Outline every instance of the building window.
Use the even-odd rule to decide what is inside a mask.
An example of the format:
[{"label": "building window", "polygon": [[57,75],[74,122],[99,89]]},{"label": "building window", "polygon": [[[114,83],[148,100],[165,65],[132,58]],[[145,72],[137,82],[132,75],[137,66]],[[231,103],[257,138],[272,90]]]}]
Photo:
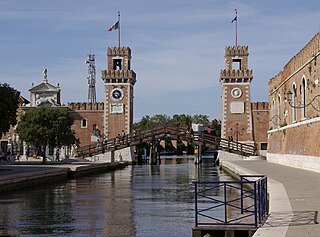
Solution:
[{"label": "building window", "polygon": [[122,70],[122,60],[120,59],[113,59],[113,70]]},{"label": "building window", "polygon": [[280,127],[281,121],[281,98],[279,94],[278,98],[278,102],[277,113],[277,121],[278,127]]},{"label": "building window", "polygon": [[271,119],[270,120],[271,124],[271,128],[274,129],[274,125],[275,121],[274,118],[275,120],[275,110],[274,112],[275,108],[275,101],[273,97],[271,107]]},{"label": "building window", "polygon": [[267,150],[267,147],[268,143],[266,142],[261,142],[260,145],[260,150]]},{"label": "building window", "polygon": [[302,80],[302,88],[301,95],[302,99],[301,97],[302,101],[302,118],[305,118],[306,116],[306,106],[305,108],[306,102],[306,82],[304,77]]},{"label": "building window", "polygon": [[232,59],[232,69],[237,70],[241,70],[241,59]]},{"label": "building window", "polygon": [[296,109],[297,103],[296,104],[297,91],[296,86],[294,83],[292,87],[293,92],[292,97],[292,118],[293,122],[296,121],[297,121],[297,107]]},{"label": "building window", "polygon": [[87,119],[85,119],[85,118],[81,120],[81,128],[87,128],[88,124]]}]

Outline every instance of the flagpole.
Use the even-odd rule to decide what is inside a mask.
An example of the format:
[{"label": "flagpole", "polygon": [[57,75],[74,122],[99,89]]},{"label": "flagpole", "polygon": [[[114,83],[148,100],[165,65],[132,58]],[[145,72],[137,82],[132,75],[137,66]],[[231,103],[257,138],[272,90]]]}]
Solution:
[{"label": "flagpole", "polygon": [[238,20],[237,15],[237,9],[235,9],[236,17],[236,48],[238,45],[238,35],[237,24]]},{"label": "flagpole", "polygon": [[118,12],[118,20],[119,24],[118,35],[118,46],[120,49],[120,12]]}]

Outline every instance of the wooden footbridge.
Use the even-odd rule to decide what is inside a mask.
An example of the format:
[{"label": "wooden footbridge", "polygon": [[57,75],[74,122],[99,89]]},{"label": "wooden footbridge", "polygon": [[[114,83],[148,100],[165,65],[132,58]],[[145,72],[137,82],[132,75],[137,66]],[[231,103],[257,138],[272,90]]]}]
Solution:
[{"label": "wooden footbridge", "polygon": [[[111,138],[102,142],[103,143],[98,143],[79,148],[77,150],[77,156],[83,158],[92,156],[102,154],[106,152],[112,152],[114,155],[114,151],[124,149],[122,148],[132,147],[144,143],[148,143],[152,145],[153,153],[156,161],[159,155],[158,148],[156,144],[159,144],[159,141],[169,138],[172,140],[182,141],[184,142],[193,143],[200,147],[206,146],[207,147],[211,147],[217,150],[222,150],[238,154],[245,156],[250,156],[255,155],[255,150],[254,146],[249,145],[225,139],[207,134],[190,131],[189,130],[173,126],[163,126],[141,131],[135,132],[119,137]],[[160,162],[160,156],[159,159]]]}]

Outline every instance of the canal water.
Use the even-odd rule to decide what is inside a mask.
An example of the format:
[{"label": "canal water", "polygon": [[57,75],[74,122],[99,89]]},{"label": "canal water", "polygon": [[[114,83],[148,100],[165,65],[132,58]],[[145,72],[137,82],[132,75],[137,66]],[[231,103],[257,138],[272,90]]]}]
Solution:
[{"label": "canal water", "polygon": [[191,236],[191,229],[194,225],[194,197],[192,181],[200,178],[204,180],[229,180],[229,177],[221,173],[210,158],[204,158],[202,166],[194,166],[193,159],[186,157],[170,157],[162,159],[162,164],[158,166],[142,165],[130,166],[121,170],[69,180],[61,183],[48,184],[12,192],[0,194],[0,236],[73,236],[146,237]]}]

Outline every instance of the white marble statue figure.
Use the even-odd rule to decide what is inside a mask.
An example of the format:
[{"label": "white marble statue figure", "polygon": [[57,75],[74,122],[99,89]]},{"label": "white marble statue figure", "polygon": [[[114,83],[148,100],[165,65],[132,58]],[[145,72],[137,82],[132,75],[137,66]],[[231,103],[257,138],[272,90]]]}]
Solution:
[{"label": "white marble statue figure", "polygon": [[47,81],[47,70],[44,66],[43,68],[43,80],[46,81]]}]

